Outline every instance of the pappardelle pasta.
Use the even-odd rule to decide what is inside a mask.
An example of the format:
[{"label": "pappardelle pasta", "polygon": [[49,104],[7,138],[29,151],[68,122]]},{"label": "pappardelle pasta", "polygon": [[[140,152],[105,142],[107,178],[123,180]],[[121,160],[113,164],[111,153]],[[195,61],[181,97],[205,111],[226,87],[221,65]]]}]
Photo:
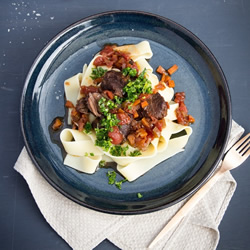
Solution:
[{"label": "pappardelle pasta", "polygon": [[[98,53],[94,57],[89,65],[85,64],[81,72],[64,81],[66,104],[68,111],[68,124],[72,127],[63,129],[60,135],[60,139],[67,154],[64,160],[64,164],[85,173],[92,174],[105,162],[116,162],[118,171],[129,181],[134,181],[162,161],[184,150],[189,137],[192,133],[192,129],[189,125],[194,122],[194,118],[189,114],[184,102],[185,98],[185,92],[174,93],[175,82],[170,77],[179,67],[174,65],[168,69],[159,66],[156,71],[160,76],[160,81],[147,60],[151,58],[153,54],[148,41],[143,41],[137,44],[121,46],[107,45]],[[173,137],[174,134],[179,134],[183,130],[182,136]]]}]

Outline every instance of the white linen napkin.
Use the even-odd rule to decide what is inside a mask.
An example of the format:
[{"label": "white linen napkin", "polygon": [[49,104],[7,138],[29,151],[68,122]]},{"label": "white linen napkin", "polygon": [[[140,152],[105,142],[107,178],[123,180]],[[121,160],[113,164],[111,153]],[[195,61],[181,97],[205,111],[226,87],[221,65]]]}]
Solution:
[{"label": "white linen napkin", "polygon": [[[106,214],[83,207],[71,201],[56,190],[43,178],[30,159],[24,147],[14,167],[25,179],[40,210],[46,220],[57,233],[74,249],[92,249],[105,239],[108,239],[121,249],[146,249],[149,244],[164,226],[183,204],[185,200],[171,207],[152,213],[141,215],[131,215],[127,216]],[[221,220],[231,199],[236,187],[236,183],[230,173],[226,173],[187,216],[160,241],[157,244],[154,249],[215,249],[219,240],[219,234],[218,227]],[[233,121],[231,133],[228,146],[228,149],[237,141],[244,132],[243,128]]]}]

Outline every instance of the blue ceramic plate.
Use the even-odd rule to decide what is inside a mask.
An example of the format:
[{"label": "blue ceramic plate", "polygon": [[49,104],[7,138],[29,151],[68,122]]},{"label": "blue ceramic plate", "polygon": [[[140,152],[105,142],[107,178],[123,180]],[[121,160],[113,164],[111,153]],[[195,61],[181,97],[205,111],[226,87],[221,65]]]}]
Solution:
[{"label": "blue ceramic plate", "polygon": [[[223,73],[215,58],[204,44],[193,34],[185,28],[166,18],[147,13],[128,11],[118,11],[99,14],[84,19],[70,26],[59,34],[44,48],[35,61],[27,77],[24,88],[21,106],[21,123],[27,149],[34,163],[49,183],[68,198],[84,206],[100,211],[117,214],[133,214],[151,212],[175,204],[197,190],[213,172],[222,157],[229,134],[231,125],[231,110],[229,90]],[[122,191],[109,184],[106,175],[107,169],[101,169],[92,175],[80,173],[63,164],[64,153],[58,139],[58,134],[50,132],[50,126],[54,117],[65,117],[63,81],[81,71],[84,63],[89,63],[93,56],[107,43],[115,43],[119,45],[137,43],[143,40],[149,40],[154,55],[150,62],[154,69],[160,64],[167,68],[176,63],[180,69],[172,76],[176,83],[175,92],[186,91],[186,103],[190,113],[195,117],[196,121],[192,126],[193,132],[184,152],[180,153],[156,166],[150,171],[132,183],[126,182],[122,184]],[[139,199],[136,193],[140,193],[144,196]]]}]

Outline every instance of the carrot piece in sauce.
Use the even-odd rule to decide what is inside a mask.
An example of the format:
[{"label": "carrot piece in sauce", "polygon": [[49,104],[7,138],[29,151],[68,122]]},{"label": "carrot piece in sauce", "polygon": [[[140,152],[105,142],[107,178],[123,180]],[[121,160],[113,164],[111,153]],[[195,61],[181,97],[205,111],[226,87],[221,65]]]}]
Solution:
[{"label": "carrot piece in sauce", "polygon": [[144,101],[141,103],[141,107],[144,108],[147,106],[148,106],[148,102],[146,101]]},{"label": "carrot piece in sauce", "polygon": [[175,83],[174,80],[170,80],[169,82],[168,80],[168,87],[173,88],[175,87]]},{"label": "carrot piece in sauce", "polygon": [[189,123],[194,123],[195,122],[195,118],[193,116],[189,115],[188,114],[188,119]]},{"label": "carrot piece in sauce", "polygon": [[135,106],[139,104],[141,102],[140,99],[139,99],[135,100],[135,102],[133,104],[133,106]]},{"label": "carrot piece in sauce", "polygon": [[164,82],[166,83],[171,80],[171,77],[169,75],[165,75],[165,80],[164,78],[165,81]]},{"label": "carrot piece in sauce", "polygon": [[159,68],[156,69],[156,72],[160,74],[164,74],[165,73],[166,75],[166,71],[161,65],[157,67]]},{"label": "carrot piece in sauce", "polygon": [[145,129],[141,128],[137,130],[136,133],[136,137],[142,137],[143,138],[147,136],[148,134]]},{"label": "carrot piece in sauce", "polygon": [[114,99],[114,95],[111,91],[107,90],[102,91],[106,94],[109,99],[113,100]]},{"label": "carrot piece in sauce", "polygon": [[74,108],[74,105],[71,101],[67,100],[65,104],[65,107],[70,108]]},{"label": "carrot piece in sauce", "polygon": [[55,131],[59,129],[62,125],[62,121],[58,118],[57,117],[52,126],[53,131],[54,130]]},{"label": "carrot piece in sauce", "polygon": [[170,109],[170,106],[168,102],[166,102],[167,108],[168,109]]},{"label": "carrot piece in sauce", "polygon": [[161,82],[165,82],[165,79],[167,75],[164,73],[163,73],[161,77]]},{"label": "carrot piece in sauce", "polygon": [[160,90],[164,90],[166,87],[167,86],[160,81],[159,84],[158,84],[154,87],[153,92],[154,94],[158,92]]},{"label": "carrot piece in sauce", "polygon": [[170,76],[171,75],[177,71],[178,69],[178,67],[175,63],[173,66],[168,69],[167,68],[167,72]]},{"label": "carrot piece in sauce", "polygon": [[133,115],[135,119],[136,118],[140,116],[139,115],[137,111],[135,111]]},{"label": "carrot piece in sauce", "polygon": [[125,111],[123,109],[119,108],[118,111],[118,113],[124,113]]},{"label": "carrot piece in sauce", "polygon": [[133,146],[135,145],[135,135],[133,134],[129,134],[127,137],[128,140],[130,145]]},{"label": "carrot piece in sauce", "polygon": [[149,123],[146,119],[144,116],[144,119],[143,117],[141,121],[144,126],[150,128],[150,124]]}]

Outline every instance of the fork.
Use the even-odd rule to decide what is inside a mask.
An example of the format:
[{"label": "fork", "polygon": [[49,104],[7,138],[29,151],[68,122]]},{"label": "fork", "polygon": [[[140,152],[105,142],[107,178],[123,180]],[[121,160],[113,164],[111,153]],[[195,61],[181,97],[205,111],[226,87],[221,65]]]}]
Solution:
[{"label": "fork", "polygon": [[226,154],[222,162],[221,166],[215,174],[195,193],[183,206],[172,218],[167,224],[154,239],[147,248],[152,248],[159,240],[163,238],[166,233],[181,221],[183,217],[187,215],[189,211],[193,209],[195,206],[201,199],[219,179],[224,173],[237,167],[243,163],[247,159],[250,154],[250,133],[249,133],[236,143]]}]

